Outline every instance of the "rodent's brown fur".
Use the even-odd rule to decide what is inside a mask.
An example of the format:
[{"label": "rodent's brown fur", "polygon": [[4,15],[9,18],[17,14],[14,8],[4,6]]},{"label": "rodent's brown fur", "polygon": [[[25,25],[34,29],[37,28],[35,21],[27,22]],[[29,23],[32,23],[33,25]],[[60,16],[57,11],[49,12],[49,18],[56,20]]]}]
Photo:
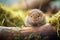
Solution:
[{"label": "rodent's brown fur", "polygon": [[44,13],[40,10],[36,9],[31,9],[33,10],[30,10],[27,12],[28,14],[25,19],[25,26],[39,26],[46,23],[45,18],[45,17]]}]

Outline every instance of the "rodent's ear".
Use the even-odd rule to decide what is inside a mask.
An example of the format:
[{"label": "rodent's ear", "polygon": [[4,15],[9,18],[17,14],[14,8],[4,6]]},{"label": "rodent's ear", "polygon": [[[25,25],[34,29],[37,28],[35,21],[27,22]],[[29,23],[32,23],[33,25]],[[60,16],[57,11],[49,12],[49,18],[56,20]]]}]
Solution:
[{"label": "rodent's ear", "polygon": [[41,17],[45,15],[44,14],[42,11],[39,11],[39,13]]}]

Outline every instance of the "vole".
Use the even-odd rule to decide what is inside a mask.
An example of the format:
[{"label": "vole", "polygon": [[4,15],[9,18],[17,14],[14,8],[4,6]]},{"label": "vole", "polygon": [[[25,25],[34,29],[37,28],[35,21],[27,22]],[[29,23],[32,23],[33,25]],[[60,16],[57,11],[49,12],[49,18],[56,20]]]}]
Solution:
[{"label": "vole", "polygon": [[32,9],[27,12],[28,13],[26,17],[24,23],[25,21],[25,26],[38,26],[42,25],[46,23],[45,19],[45,15],[41,10],[37,9]]}]

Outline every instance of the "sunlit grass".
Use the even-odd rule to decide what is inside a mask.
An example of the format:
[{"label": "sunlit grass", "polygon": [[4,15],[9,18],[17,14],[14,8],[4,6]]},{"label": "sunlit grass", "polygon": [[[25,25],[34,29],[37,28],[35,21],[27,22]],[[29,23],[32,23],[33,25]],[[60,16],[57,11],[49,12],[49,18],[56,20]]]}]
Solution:
[{"label": "sunlit grass", "polygon": [[[9,24],[8,24],[8,27],[11,24],[18,26],[18,25],[21,26],[21,25],[24,25],[24,20],[26,15],[26,10],[22,10],[17,8],[10,8],[11,7],[1,6],[2,9],[4,10],[2,12],[4,12],[5,15],[4,15],[4,18],[3,19],[7,19],[3,21],[8,21]],[[3,15],[1,15],[3,17]],[[2,21],[3,23],[5,23]],[[7,25],[7,22],[6,22]],[[5,12],[4,11],[5,11]],[[2,14],[3,14],[3,13]]]}]

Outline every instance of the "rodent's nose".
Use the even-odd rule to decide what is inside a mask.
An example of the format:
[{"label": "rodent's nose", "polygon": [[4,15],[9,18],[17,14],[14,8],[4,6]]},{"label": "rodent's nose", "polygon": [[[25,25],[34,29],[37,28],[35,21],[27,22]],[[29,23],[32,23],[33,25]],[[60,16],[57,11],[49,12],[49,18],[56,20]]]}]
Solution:
[{"label": "rodent's nose", "polygon": [[39,19],[36,17],[32,17],[33,22],[34,21],[37,21]]},{"label": "rodent's nose", "polygon": [[37,21],[37,19],[33,19],[33,21]]}]

